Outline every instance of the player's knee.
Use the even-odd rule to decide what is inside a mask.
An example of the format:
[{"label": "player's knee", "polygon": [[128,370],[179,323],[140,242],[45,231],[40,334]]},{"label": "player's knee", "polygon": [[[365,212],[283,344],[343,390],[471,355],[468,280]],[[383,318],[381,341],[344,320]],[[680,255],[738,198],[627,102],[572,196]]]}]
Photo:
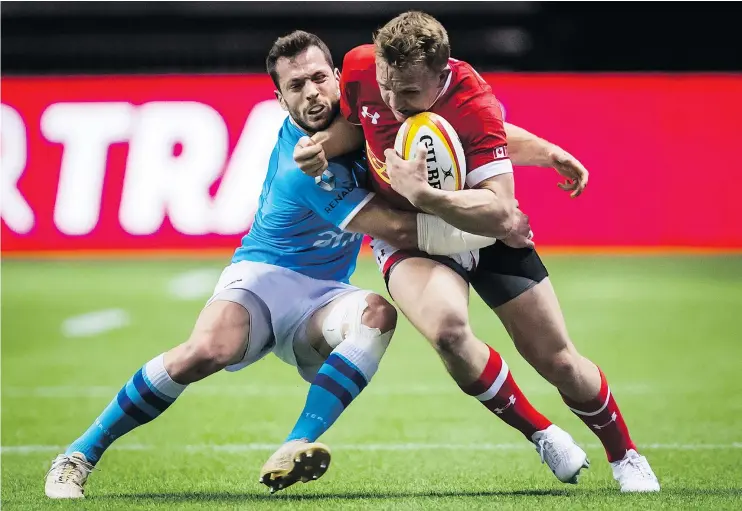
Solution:
[{"label": "player's knee", "polygon": [[362,324],[370,328],[377,329],[382,333],[388,332],[396,328],[397,320],[397,313],[396,308],[385,299],[379,295],[375,294],[368,294],[365,299],[367,306],[362,316]]},{"label": "player's knee", "polygon": [[440,354],[451,355],[455,355],[460,353],[464,345],[471,335],[471,331],[467,322],[455,317],[445,318],[431,340],[435,348]]},{"label": "player's knee", "polygon": [[210,332],[202,336],[198,343],[196,352],[198,360],[205,364],[221,368],[225,367],[239,358],[240,353],[244,350],[244,343],[239,343],[229,342],[218,334],[218,332]]},{"label": "player's knee", "polygon": [[165,367],[170,377],[175,381],[182,384],[190,384],[214,373],[223,368],[215,364],[204,348],[204,343],[200,342],[200,339],[192,336],[189,340],[166,353],[165,358]]},{"label": "player's knee", "polygon": [[541,367],[537,368],[548,380],[555,384],[565,383],[573,381],[578,377],[579,367],[579,355],[573,350],[564,349],[551,354],[547,357],[543,357],[540,363]]},{"label": "player's knee", "polygon": [[[210,321],[197,325],[187,342],[173,350],[172,363],[172,369],[175,374],[194,381],[214,373],[239,360],[244,352],[248,341],[249,321],[230,322],[218,321],[224,314],[219,314]],[[171,374],[174,380],[179,381],[175,375]]]}]

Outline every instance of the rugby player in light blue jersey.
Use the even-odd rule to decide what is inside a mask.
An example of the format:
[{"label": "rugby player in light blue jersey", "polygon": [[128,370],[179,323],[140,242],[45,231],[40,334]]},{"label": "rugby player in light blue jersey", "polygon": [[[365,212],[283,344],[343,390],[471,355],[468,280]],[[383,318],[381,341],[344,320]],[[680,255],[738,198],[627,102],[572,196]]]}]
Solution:
[{"label": "rugby player in light blue jersey", "polygon": [[314,35],[298,31],[276,41],[267,58],[267,66],[277,88],[276,96],[289,115],[282,127],[270,161],[253,226],[220,278],[187,341],[147,362],[130,378],[88,429],[54,460],[46,477],[45,492],[49,498],[81,498],[89,474],[114,440],[161,415],[189,385],[223,369],[234,371],[252,364],[271,352],[296,368],[310,385],[305,407],[285,443],[267,460],[259,479],[275,492],[294,483],[318,478],[326,471],[330,461],[330,448],[316,441],[370,382],[391,339],[397,320],[396,310],[381,295],[349,285],[363,232],[403,248],[420,248],[431,254],[454,254],[490,245],[495,239],[467,234],[429,215],[393,210],[378,197],[357,184],[355,173],[364,169],[352,156],[333,160],[319,182],[299,171],[293,159],[293,150],[300,138],[328,128],[337,115],[339,107],[338,75],[326,45]]}]

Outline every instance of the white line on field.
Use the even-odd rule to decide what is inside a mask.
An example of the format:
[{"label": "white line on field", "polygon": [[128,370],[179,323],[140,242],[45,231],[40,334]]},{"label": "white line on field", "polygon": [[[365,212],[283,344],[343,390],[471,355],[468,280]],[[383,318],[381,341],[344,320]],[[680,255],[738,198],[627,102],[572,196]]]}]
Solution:
[{"label": "white line on field", "polygon": [[[190,385],[186,393],[207,396],[250,396],[265,397],[288,396],[305,396],[309,388],[307,384],[298,381],[296,385],[249,385],[220,385],[198,384]],[[2,386],[2,398],[26,398],[30,397],[59,399],[64,398],[84,398],[113,397],[121,387],[101,386],[42,386],[36,387]],[[364,396],[449,395],[461,394],[460,388],[453,385],[407,385],[403,386],[378,384],[370,386],[364,392]],[[646,384],[634,384],[620,385],[611,386],[612,391],[617,394],[643,395],[648,394],[661,394],[662,390]],[[556,395],[556,390],[546,384],[541,386],[521,387],[526,395]],[[673,392],[679,392],[678,388],[672,388]]]},{"label": "white line on field", "polygon": [[125,327],[130,323],[130,317],[127,311],[116,308],[112,308],[87,313],[67,318],[61,325],[62,334],[66,337],[91,337],[112,330]]},{"label": "white line on field", "polygon": [[210,297],[222,271],[221,270],[212,268],[203,268],[188,271],[176,275],[168,284],[168,294],[174,298],[181,300],[200,300]]},{"label": "white line on field", "polygon": [[[521,443],[482,444],[428,443],[399,443],[377,444],[336,444],[332,446],[334,450],[355,451],[415,451],[438,450],[473,451],[497,451],[530,450],[534,448],[530,443]],[[206,444],[183,445],[175,447],[139,444],[123,444],[119,446],[113,446],[111,449],[125,451],[169,451],[235,453],[255,451],[271,451],[277,448],[278,444],[258,443],[228,444],[224,445]],[[702,444],[658,443],[640,444],[640,449],[654,450],[685,451],[719,450],[742,449],[742,441],[724,444]],[[23,455],[42,452],[62,452],[66,447],[53,445],[21,445],[17,446],[2,446],[2,454],[16,454]],[[599,444],[586,444],[581,447],[592,449],[598,449],[603,447]]]}]

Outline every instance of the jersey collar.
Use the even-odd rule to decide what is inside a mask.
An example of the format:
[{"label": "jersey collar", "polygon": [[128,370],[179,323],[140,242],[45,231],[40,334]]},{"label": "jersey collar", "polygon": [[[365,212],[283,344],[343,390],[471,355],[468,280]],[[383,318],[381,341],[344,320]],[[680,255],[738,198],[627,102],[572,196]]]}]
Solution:
[{"label": "jersey collar", "polygon": [[448,76],[444,85],[442,89],[436,97],[431,107],[435,105],[435,104],[447,91],[449,87],[452,80],[453,72],[449,64],[443,69],[449,71]]}]

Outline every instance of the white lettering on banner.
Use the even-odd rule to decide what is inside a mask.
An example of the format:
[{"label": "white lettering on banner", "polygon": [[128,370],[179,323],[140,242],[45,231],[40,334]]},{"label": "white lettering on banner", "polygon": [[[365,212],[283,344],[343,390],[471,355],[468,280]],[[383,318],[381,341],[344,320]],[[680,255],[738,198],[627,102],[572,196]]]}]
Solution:
[{"label": "white lettering on banner", "polygon": [[[124,102],[59,103],[50,105],[41,116],[41,131],[46,138],[64,145],[53,220],[59,231],[68,235],[86,235],[95,228],[99,220],[108,149],[112,143],[129,142],[119,215],[120,226],[131,235],[146,235],[158,232],[166,216],[178,232],[189,235],[218,234],[238,234],[246,231],[251,224],[279,128],[287,115],[275,99],[257,104],[249,114],[232,155],[228,160],[228,131],[222,116],[209,105],[196,102],[152,102],[139,106]],[[3,217],[11,228],[18,233],[28,232],[34,223],[33,212],[15,186],[26,165],[27,146],[23,121],[19,113],[3,104]],[[208,191],[223,172],[222,181],[213,200]]]},{"label": "white lettering on banner", "polygon": [[41,116],[41,131],[48,140],[64,144],[57,195],[54,211],[54,223],[62,233],[70,235],[87,235],[97,224],[100,212],[102,188],[106,169],[106,158],[109,146],[113,143],[126,141],[129,137],[130,126],[135,107],[128,103],[59,103],[49,106]]},{"label": "white lettering on banner", "polygon": [[[151,102],[139,108],[133,128],[120,208],[120,223],[127,232],[137,235],[152,234],[160,228],[166,214],[177,231],[191,235],[207,234],[212,231],[211,218],[211,199],[209,188],[220,175],[225,163],[228,149],[228,134],[223,119],[217,111],[205,104],[193,102]],[[174,152],[175,145],[180,143],[181,151],[177,156]]]},{"label": "white lettering on banner", "polygon": [[244,233],[250,226],[257,204],[273,148],[276,142],[279,130],[287,115],[281,108],[277,100],[269,100],[255,105],[247,119],[239,140],[232,154],[214,201],[213,232],[226,235]]},{"label": "white lettering on banner", "polygon": [[26,168],[27,156],[27,143],[26,126],[20,114],[10,106],[3,104],[0,107],[0,121],[3,128],[0,132],[1,144],[0,161],[1,189],[0,215],[10,229],[17,233],[22,234],[28,233],[34,225],[34,213],[26,200],[18,189],[18,182]]}]

